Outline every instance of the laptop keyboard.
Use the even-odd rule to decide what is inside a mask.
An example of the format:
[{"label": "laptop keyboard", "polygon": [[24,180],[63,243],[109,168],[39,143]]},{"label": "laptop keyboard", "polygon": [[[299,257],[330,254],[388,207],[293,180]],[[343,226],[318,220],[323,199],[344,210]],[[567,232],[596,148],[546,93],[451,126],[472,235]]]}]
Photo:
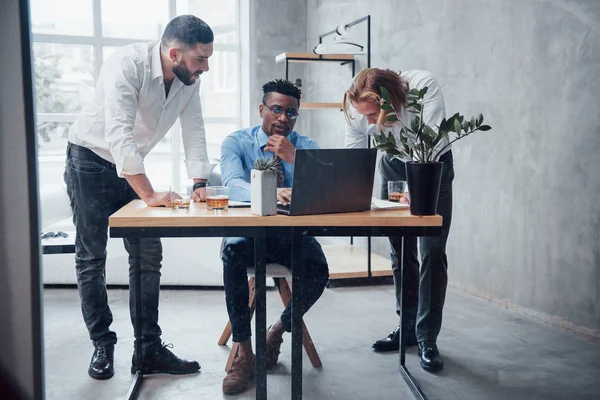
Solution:
[{"label": "laptop keyboard", "polygon": [[280,204],[282,203],[277,203],[277,212],[283,214],[289,214],[290,212],[291,203],[289,203],[286,205]]}]

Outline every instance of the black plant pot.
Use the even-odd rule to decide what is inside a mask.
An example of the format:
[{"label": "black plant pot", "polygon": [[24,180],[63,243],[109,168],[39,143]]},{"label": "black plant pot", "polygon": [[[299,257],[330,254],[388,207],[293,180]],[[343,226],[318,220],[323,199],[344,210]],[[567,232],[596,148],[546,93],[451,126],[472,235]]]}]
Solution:
[{"label": "black plant pot", "polygon": [[435,215],[436,213],[442,175],[444,163],[440,162],[426,163],[406,162],[406,171],[407,181],[410,197],[410,210],[412,215]]}]

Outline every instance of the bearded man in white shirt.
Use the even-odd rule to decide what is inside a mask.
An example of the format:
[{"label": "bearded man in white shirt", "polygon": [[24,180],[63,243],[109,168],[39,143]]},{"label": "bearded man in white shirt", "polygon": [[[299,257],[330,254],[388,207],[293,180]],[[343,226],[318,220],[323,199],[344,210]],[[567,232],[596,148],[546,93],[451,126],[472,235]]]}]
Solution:
[{"label": "bearded man in white shirt", "polygon": [[[141,199],[149,206],[170,206],[170,192],[155,191],[145,173],[143,159],[165,135],[175,122],[180,117],[188,176],[195,182],[193,197],[195,201],[205,200],[206,181],[212,169],[207,156],[205,133],[199,94],[199,76],[209,69],[208,58],[212,55],[214,36],[210,27],[202,20],[192,15],[183,15],[169,22],[160,41],[147,44],[134,44],[123,47],[108,58],[101,69],[92,103],[84,108],[69,132],[65,177],[76,229],[76,270],[83,317],[95,348],[88,371],[93,379],[108,379],[114,375],[114,347],[118,337],[110,329],[112,315],[108,305],[105,276],[108,217],[133,199]],[[142,344],[142,373],[189,374],[200,370],[199,362],[180,359],[161,343],[161,330],[158,324],[158,311],[162,246],[159,238],[139,238],[139,250],[134,248],[133,240],[124,237],[125,248],[129,254],[130,289],[133,287],[133,267],[138,253],[141,258]],[[130,290],[130,306],[131,322],[135,321],[135,294]],[[134,352],[131,373],[140,369]]]},{"label": "bearded man in white shirt", "polygon": [[[441,236],[419,238],[421,262],[419,267],[416,237],[404,237],[404,254],[402,253],[402,237],[396,236],[390,237],[392,267],[396,292],[396,312],[400,314],[400,304],[403,304],[405,320],[402,327],[398,326],[386,337],[375,342],[372,347],[377,352],[395,351],[399,349],[400,328],[406,333],[406,346],[418,345],[418,353],[421,367],[430,372],[437,372],[443,369],[443,362],[436,344],[442,324],[442,315],[447,285],[447,267],[446,244],[450,228],[452,212],[452,182],[454,178],[453,158],[450,145],[438,157],[444,164],[436,212],[444,218]],[[429,126],[439,125],[445,117],[445,105],[440,85],[430,72],[419,70],[409,70],[398,73],[394,71],[375,68],[367,68],[358,73],[344,96],[344,111],[347,121],[345,141],[345,147],[367,147],[368,135],[382,129],[387,132],[391,132],[399,144],[402,125],[410,127],[412,119],[417,116],[405,109],[410,89],[429,88],[422,102],[424,108],[423,119]],[[401,160],[386,154],[380,160],[379,167],[381,174],[381,198],[387,199],[387,181],[406,179],[405,159]],[[380,108],[382,87],[386,88],[395,109],[399,112],[400,120],[393,123],[385,122],[385,114]],[[405,303],[400,303],[401,283],[400,256],[404,263],[404,277],[408,289],[405,297]],[[449,142],[444,138],[435,148],[441,151]],[[408,192],[403,198],[403,203],[409,200]]]}]

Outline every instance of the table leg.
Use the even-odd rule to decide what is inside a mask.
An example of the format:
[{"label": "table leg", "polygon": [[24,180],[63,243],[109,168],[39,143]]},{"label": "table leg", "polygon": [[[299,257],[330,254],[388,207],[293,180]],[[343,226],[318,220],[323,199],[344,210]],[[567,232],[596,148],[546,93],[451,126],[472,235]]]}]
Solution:
[{"label": "table leg", "polygon": [[292,311],[292,399],[295,400],[302,400],[302,318],[300,305],[302,302],[303,293],[302,292],[302,285],[300,281],[300,274],[302,266],[302,234],[295,229],[292,229]]},{"label": "table leg", "polygon": [[264,234],[254,238],[255,289],[256,309],[255,327],[256,337],[256,399],[267,400],[266,351],[266,274],[265,251],[265,238]]},{"label": "table leg", "polygon": [[142,373],[138,370],[135,374],[131,384],[127,393],[125,399],[126,400],[136,399],[139,393],[139,390],[141,386],[143,377]]},{"label": "table leg", "polygon": [[405,318],[404,311],[405,298],[407,291],[407,283],[405,279],[404,266],[404,247],[405,241],[403,236],[401,242],[401,253],[400,257],[401,275],[401,284],[400,307],[401,311],[400,316],[400,350],[399,354],[400,368],[400,373],[411,390],[415,398],[421,400],[427,400],[414,377],[410,373],[405,364],[405,356],[406,346],[403,326],[404,318]]},{"label": "table leg", "polygon": [[142,368],[142,348],[141,344],[142,338],[142,321],[141,286],[141,270],[140,247],[140,242],[139,238],[133,238],[133,245],[135,254],[134,269],[134,285],[135,307],[135,324],[134,329],[136,361],[138,368],[131,383],[130,387],[126,395],[125,400],[136,399],[139,393],[143,378]]}]

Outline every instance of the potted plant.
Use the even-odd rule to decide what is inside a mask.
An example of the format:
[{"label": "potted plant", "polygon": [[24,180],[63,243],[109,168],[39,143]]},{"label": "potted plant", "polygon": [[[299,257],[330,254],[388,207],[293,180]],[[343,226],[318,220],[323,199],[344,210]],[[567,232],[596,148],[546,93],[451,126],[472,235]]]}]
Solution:
[{"label": "potted plant", "polygon": [[[488,125],[483,125],[483,114],[466,119],[459,112],[447,119],[443,119],[439,126],[431,127],[423,122],[423,114],[424,108],[422,101],[429,88],[425,87],[421,89],[413,89],[409,91],[406,110],[415,114],[409,127],[402,125],[400,136],[401,143],[397,143],[391,132],[385,133],[382,128],[380,132],[373,135],[374,147],[396,157],[408,158],[412,161],[406,162],[406,173],[408,188],[411,198],[410,210],[413,215],[435,215],[437,208],[437,201],[439,194],[443,165],[438,159],[444,150],[453,143],[477,131],[487,131],[492,128]],[[382,101],[380,106],[385,114],[385,120],[393,123],[399,121],[398,113],[394,108],[386,89],[381,86],[381,93]],[[439,149],[435,147],[445,138],[448,143]]]},{"label": "potted plant", "polygon": [[279,164],[279,160],[260,157],[255,160],[251,172],[251,213],[257,215],[264,216],[277,214],[277,174],[280,173]]}]

